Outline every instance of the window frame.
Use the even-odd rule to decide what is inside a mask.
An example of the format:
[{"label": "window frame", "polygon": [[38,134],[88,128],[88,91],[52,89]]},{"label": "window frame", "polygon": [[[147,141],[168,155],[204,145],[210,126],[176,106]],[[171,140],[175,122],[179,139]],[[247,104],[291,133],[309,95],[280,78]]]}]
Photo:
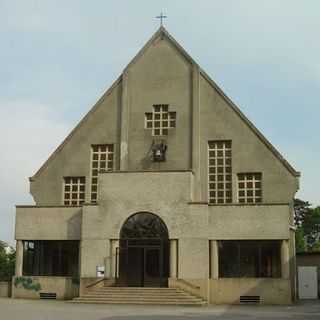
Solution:
[{"label": "window frame", "polygon": [[[207,144],[207,186],[208,190],[207,194],[208,198],[208,203],[211,205],[218,205],[233,204],[233,188],[232,155],[232,139],[224,139],[222,140],[209,140]],[[219,196],[219,192],[223,192],[223,197]],[[210,147],[211,143],[215,145],[215,148]],[[219,147],[219,144],[223,144],[223,148]],[[215,197],[211,196],[211,192],[215,194]],[[210,155],[211,151],[215,155],[213,156]],[[223,184],[222,190],[219,185]],[[221,154],[221,150],[223,150],[222,157]],[[214,188],[211,187],[211,184],[214,185]],[[220,160],[222,160],[222,166]],[[214,176],[214,179],[210,178]],[[229,193],[229,196],[226,194]],[[222,201],[218,200],[222,199]]]},{"label": "window frame", "polygon": [[[86,200],[86,177],[84,176],[64,176],[63,179],[63,183],[62,194],[63,192],[62,198],[62,202],[64,206],[80,206],[84,204]],[[72,182],[73,180],[74,179],[78,179],[78,183],[66,183],[67,179],[71,179]],[[77,190],[76,192],[72,192],[72,188],[73,184],[77,186]],[[72,197],[73,193],[77,193],[77,197],[75,201]],[[70,186],[70,190],[69,191],[65,190],[68,185]],[[70,198],[68,199],[66,198],[66,194],[69,194]],[[81,199],[80,194],[84,194],[83,199]],[[83,191],[79,190],[82,189],[79,187],[85,187],[83,188],[84,190]],[[81,179],[84,181],[80,183]],[[74,202],[78,202],[76,204],[72,203]],[[69,204],[65,203],[69,201]]]},{"label": "window frame", "polygon": [[[115,167],[115,147],[114,143],[106,143],[104,144],[92,144],[90,150],[90,172],[89,193],[90,203],[97,203],[98,201],[98,186],[99,182],[98,179],[98,175],[100,170],[113,171]],[[101,154],[105,154],[106,155],[105,164],[105,169],[101,168]],[[94,148],[100,148],[102,147],[106,147],[105,152],[101,152],[100,150],[94,152]],[[98,164],[97,168],[93,168],[93,162],[96,161]],[[98,160],[93,160],[94,154],[98,154]],[[97,170],[97,175],[93,175],[93,169]],[[94,193],[92,190],[93,186],[96,186],[96,190]],[[92,198],[93,193],[96,194],[96,199]],[[110,153],[112,155],[112,159],[110,161],[109,158]],[[93,179],[97,179],[97,183],[93,183]],[[110,162],[112,163],[112,167],[107,166]],[[107,149],[109,148],[113,149],[110,151]]]},{"label": "window frame", "polygon": [[[176,128],[177,116],[176,111],[169,111],[169,104],[155,104],[151,107],[154,109],[150,112],[145,112],[144,124],[144,128],[152,131],[152,136],[168,136],[170,130]],[[164,123],[168,123],[165,126]],[[158,124],[156,127],[156,122]]]},{"label": "window frame", "polygon": [[[218,248],[219,278],[254,278],[259,279],[263,278],[268,279],[278,279],[282,277],[281,262],[281,240],[218,240]],[[242,268],[243,264],[243,258],[247,257],[246,254],[241,255],[241,251],[244,252],[250,248],[255,250],[258,255],[258,264],[251,265],[251,267],[257,268],[257,276],[245,276],[244,273],[245,267]],[[267,276],[264,275],[265,267],[263,260],[267,256],[262,253],[268,250],[272,250],[272,258],[276,259],[275,263],[274,261],[275,267],[271,264],[271,275]],[[224,261],[223,260],[223,256],[228,256],[231,254],[227,254],[233,246],[237,252],[232,255],[233,259],[232,264],[230,258],[228,266],[235,267],[236,269],[234,274],[230,275],[226,275],[232,269],[228,268],[223,270],[222,266]],[[222,254],[223,246],[226,251]],[[229,246],[230,248],[226,248]]]},{"label": "window frame", "polygon": [[[254,171],[256,172],[243,172],[237,173],[237,202],[240,204],[259,204],[263,203],[263,174],[262,172],[258,172]],[[248,189],[247,184],[248,183],[253,183],[252,187]],[[239,176],[242,175],[246,178],[244,180],[240,180]],[[248,191],[252,191],[253,195],[252,196],[248,196]],[[244,187],[242,188],[241,189],[239,185],[240,183],[244,183]],[[247,175],[252,175],[252,179],[247,179]],[[256,188],[256,183],[260,183],[260,188]],[[240,191],[244,191],[244,196],[240,196]],[[260,196],[257,196],[256,193],[258,191],[260,192]],[[252,202],[248,201],[248,198],[252,198]],[[255,178],[255,176],[261,177],[260,178],[260,180]],[[257,201],[258,197],[261,200]],[[241,199],[245,199],[242,202]]]}]

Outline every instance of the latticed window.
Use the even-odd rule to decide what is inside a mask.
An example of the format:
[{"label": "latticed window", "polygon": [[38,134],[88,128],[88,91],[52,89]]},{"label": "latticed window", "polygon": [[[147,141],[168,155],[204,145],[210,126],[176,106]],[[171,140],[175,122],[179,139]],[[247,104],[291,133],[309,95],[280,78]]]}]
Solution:
[{"label": "latticed window", "polygon": [[105,144],[101,145],[92,145],[92,156],[91,169],[92,167],[91,176],[91,202],[97,202],[98,186],[98,174],[100,170],[106,170],[110,171],[113,170],[114,164],[114,148],[112,144]]},{"label": "latticed window", "polygon": [[238,176],[238,199],[239,203],[261,203],[262,201],[262,174],[260,173],[239,173]]},{"label": "latticed window", "polygon": [[64,205],[80,205],[84,203],[85,201],[85,177],[65,177],[64,180]]},{"label": "latticed window", "polygon": [[151,129],[152,131],[152,135],[155,136],[161,136],[168,135],[168,130],[176,127],[176,112],[169,112],[169,107],[170,106],[161,104],[162,105],[153,105],[153,112],[151,112],[145,113],[145,128],[147,129]]},{"label": "latticed window", "polygon": [[232,162],[231,145],[231,141],[209,141],[208,146],[208,158],[209,165],[208,169],[209,179],[209,202],[215,204],[232,203]]}]

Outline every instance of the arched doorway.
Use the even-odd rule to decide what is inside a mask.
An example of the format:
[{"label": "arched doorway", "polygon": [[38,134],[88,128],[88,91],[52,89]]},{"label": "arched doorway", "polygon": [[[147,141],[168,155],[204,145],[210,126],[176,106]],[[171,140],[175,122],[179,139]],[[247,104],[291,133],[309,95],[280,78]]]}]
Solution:
[{"label": "arched doorway", "polygon": [[169,246],[168,231],[166,225],[157,215],[147,212],[139,212],[129,217],[123,225],[120,232],[119,255],[119,272],[118,285],[140,287],[162,287],[167,285],[169,270]]}]

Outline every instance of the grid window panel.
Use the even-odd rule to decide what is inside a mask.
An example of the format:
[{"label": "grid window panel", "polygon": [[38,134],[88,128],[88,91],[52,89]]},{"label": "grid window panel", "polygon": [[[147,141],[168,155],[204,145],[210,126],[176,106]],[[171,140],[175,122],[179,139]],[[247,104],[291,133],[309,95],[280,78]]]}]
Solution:
[{"label": "grid window panel", "polygon": [[97,202],[98,194],[98,174],[100,170],[112,171],[114,166],[114,146],[111,144],[105,144],[101,145],[92,145],[91,174],[91,202]]},{"label": "grid window panel", "polygon": [[153,112],[151,112],[145,113],[145,128],[147,129],[151,129],[152,131],[152,135],[155,136],[161,136],[168,135],[169,131],[169,129],[172,129],[176,127],[176,112],[169,111],[169,106],[167,105],[153,105]]},{"label": "grid window panel", "polygon": [[85,199],[85,177],[65,177],[64,180],[64,205],[70,206],[75,205],[80,205],[84,203]]},{"label": "grid window panel", "polygon": [[238,202],[241,203],[261,203],[262,201],[262,174],[260,173],[239,173],[238,176]]},{"label": "grid window panel", "polygon": [[208,162],[209,198],[209,203],[216,204],[223,204],[232,202],[232,167],[231,146],[231,141],[227,140],[228,141],[209,141],[208,146]]}]

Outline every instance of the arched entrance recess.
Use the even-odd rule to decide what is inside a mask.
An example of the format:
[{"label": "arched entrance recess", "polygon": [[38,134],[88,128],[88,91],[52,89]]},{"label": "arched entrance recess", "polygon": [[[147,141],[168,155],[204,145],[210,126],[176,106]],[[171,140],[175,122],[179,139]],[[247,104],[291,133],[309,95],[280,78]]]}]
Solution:
[{"label": "arched entrance recess", "polygon": [[162,287],[167,285],[169,270],[169,246],[168,231],[164,222],[157,215],[147,212],[139,212],[129,217],[122,226],[120,233],[120,238],[118,254],[119,262],[119,276],[117,280],[118,285],[140,287]]}]

